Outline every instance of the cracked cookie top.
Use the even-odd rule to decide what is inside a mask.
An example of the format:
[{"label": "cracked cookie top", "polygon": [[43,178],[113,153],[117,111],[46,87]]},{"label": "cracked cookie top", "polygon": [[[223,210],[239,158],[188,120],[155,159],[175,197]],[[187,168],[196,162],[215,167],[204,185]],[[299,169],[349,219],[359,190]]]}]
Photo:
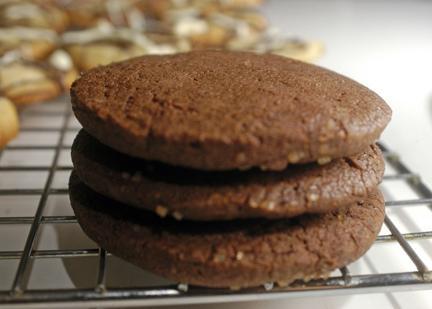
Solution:
[{"label": "cracked cookie top", "polygon": [[289,164],[312,162],[327,163],[332,159],[357,154],[376,141],[391,118],[391,111],[387,104],[374,92],[350,79],[323,68],[279,56],[267,54],[261,55],[244,52],[212,51],[196,51],[174,55],[145,56],[93,69],[87,72],[75,82],[71,89],[72,103],[75,114],[85,129],[103,143],[129,155],[197,169],[214,170],[247,169],[255,166],[265,170],[282,170]]}]

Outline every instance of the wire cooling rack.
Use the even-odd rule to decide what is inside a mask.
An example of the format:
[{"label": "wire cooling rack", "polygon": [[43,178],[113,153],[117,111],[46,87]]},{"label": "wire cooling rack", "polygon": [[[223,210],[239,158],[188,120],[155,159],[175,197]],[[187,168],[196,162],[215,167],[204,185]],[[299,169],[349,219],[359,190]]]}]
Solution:
[{"label": "wire cooling rack", "polygon": [[[126,284],[116,281],[129,266],[129,278],[140,277],[140,271],[124,262],[120,271],[110,270],[110,259],[117,259],[87,239],[78,226],[68,203],[66,180],[72,168],[69,158],[70,143],[80,128],[66,103],[67,97],[59,101],[26,110],[21,116],[23,126],[19,138],[0,153],[0,306],[42,307],[93,306],[140,306],[202,303],[319,295],[328,295],[421,289],[432,289],[432,273],[427,266],[432,259],[432,229],[428,225],[421,227],[414,224],[410,215],[417,212],[422,217],[432,216],[432,192],[417,174],[413,173],[396,154],[380,143],[386,160],[387,172],[381,187],[386,197],[387,213],[383,229],[369,252],[357,262],[332,273],[329,278],[313,280],[306,282],[298,281],[287,287],[281,287],[268,283],[262,287],[237,291],[228,289],[209,289],[168,282],[144,273],[142,277],[151,276],[145,283],[137,283],[133,280]],[[55,225],[51,232],[51,237],[61,233],[64,226],[75,226],[74,230],[69,230],[60,237],[50,241],[57,246],[50,248],[44,238],[50,235],[44,230]],[[399,257],[396,269],[389,269],[387,265]],[[67,214],[57,214],[56,209],[61,203]],[[22,205],[29,205],[30,213],[23,214]],[[76,278],[83,276],[89,281],[84,283]],[[72,247],[67,241],[79,238]],[[80,262],[79,267],[70,267],[75,262]],[[57,282],[67,281],[64,287]],[[376,265],[379,260],[385,265]],[[387,244],[395,246],[381,248]],[[39,266],[44,268],[38,271]]]}]

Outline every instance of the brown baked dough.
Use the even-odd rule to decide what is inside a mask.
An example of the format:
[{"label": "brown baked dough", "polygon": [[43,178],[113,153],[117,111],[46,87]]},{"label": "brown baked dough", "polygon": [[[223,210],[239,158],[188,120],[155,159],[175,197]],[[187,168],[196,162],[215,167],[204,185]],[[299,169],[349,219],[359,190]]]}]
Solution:
[{"label": "brown baked dough", "polygon": [[213,287],[240,287],[257,286],[266,282],[290,282],[296,279],[305,279],[324,275],[357,259],[370,247],[379,231],[384,218],[384,202],[380,192],[372,193],[363,201],[352,204],[346,209],[321,215],[302,216],[287,220],[265,220],[261,219],[206,222],[175,221],[171,219],[162,219],[147,211],[135,211],[91,191],[73,173],[70,182],[70,194],[71,202],[79,223],[86,234],[103,248],[128,261],[150,271],[178,282]]},{"label": "brown baked dough", "polygon": [[244,52],[212,51],[196,51],[177,55],[146,56],[90,70],[73,84],[71,91],[73,109],[78,119],[86,130],[102,142],[126,154],[151,160],[158,160],[170,164],[206,170],[246,169],[255,166],[272,170],[282,170],[290,163],[302,163],[348,156],[361,152],[376,141],[391,118],[391,111],[387,104],[374,92],[350,79],[323,68],[275,55],[260,55]]},{"label": "brown baked dough", "polygon": [[291,166],[280,172],[264,172],[257,169],[242,171],[209,172],[171,166],[129,157],[113,150],[99,142],[82,129],[72,145],[72,158],[76,173],[85,184],[101,194],[135,207],[154,211],[165,217],[165,215],[194,220],[221,220],[258,217],[274,218],[291,217],[306,213],[321,213],[340,208],[364,198],[369,192],[374,191],[382,178],[384,170],[384,163],[379,148],[374,145],[367,147],[363,153],[348,158],[336,159],[325,165],[312,164]]}]

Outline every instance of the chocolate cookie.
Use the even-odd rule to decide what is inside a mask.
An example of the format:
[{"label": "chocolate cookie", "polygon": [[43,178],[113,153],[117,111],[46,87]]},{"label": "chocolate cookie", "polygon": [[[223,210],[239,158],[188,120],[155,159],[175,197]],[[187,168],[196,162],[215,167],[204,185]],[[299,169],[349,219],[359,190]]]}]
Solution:
[{"label": "chocolate cookie", "polygon": [[161,219],[150,212],[130,209],[92,191],[82,183],[73,173],[70,182],[70,195],[72,206],[79,222],[85,233],[98,244],[112,253],[134,264],[158,274],[179,282],[212,287],[240,287],[255,286],[268,282],[290,282],[296,279],[306,279],[326,274],[357,259],[370,247],[381,227],[384,217],[384,204],[382,196],[378,191],[370,194],[364,201],[355,203],[346,209],[321,215],[311,215],[281,220],[245,220],[202,222],[175,221],[171,219]]},{"label": "chocolate cookie", "polygon": [[269,218],[291,217],[306,213],[321,213],[345,206],[365,197],[368,193],[374,190],[382,179],[384,164],[379,148],[374,145],[369,147],[362,153],[348,158],[336,159],[325,165],[312,164],[292,166],[280,172],[263,172],[257,169],[246,171],[231,171],[209,172],[170,166],[159,163],[132,158],[115,151],[99,142],[82,129],[72,145],[72,158],[75,170],[81,180],[94,190],[104,195],[129,205],[154,211],[161,216],[170,215],[177,219],[206,220],[222,220],[238,218],[264,217]]},{"label": "chocolate cookie", "polygon": [[175,55],[146,56],[90,70],[73,84],[71,91],[73,110],[84,128],[103,143],[129,155],[197,169],[211,170],[246,169],[257,165],[263,169],[282,170],[290,163],[302,163],[348,156],[361,152],[376,140],[391,118],[391,110],[381,98],[369,89],[347,78],[323,68],[275,55],[260,55],[243,52],[213,51],[197,51]]}]

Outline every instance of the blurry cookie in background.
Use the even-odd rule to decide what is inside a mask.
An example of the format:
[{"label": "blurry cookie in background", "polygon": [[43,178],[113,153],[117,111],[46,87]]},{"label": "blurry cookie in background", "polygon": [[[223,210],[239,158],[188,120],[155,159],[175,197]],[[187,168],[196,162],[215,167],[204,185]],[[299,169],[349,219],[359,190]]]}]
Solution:
[{"label": "blurry cookie in background", "polygon": [[254,10],[231,10],[233,11],[227,11],[222,13],[226,15],[226,16],[243,21],[248,24],[251,28],[257,31],[261,31],[265,30],[268,26],[268,22],[266,18],[259,12]]},{"label": "blurry cookie in background", "polygon": [[273,53],[305,61],[312,61],[319,57],[323,51],[322,43],[304,41],[296,39],[288,39],[268,28],[268,23],[266,19],[256,8],[263,1],[192,1],[174,1],[166,0],[164,1],[143,1],[149,6],[144,10],[160,21],[162,29],[167,30],[175,36],[188,42],[191,49],[223,49],[245,51],[252,51],[260,53]]},{"label": "blurry cookie in background", "polygon": [[18,53],[21,58],[32,60],[44,60],[56,47],[58,37],[55,31],[47,29],[23,27],[11,27],[9,28],[0,28],[0,57],[3,57],[6,53],[11,52]]},{"label": "blurry cookie in background", "polygon": [[224,1],[214,0],[185,0],[181,1],[171,0],[145,0],[139,1],[139,5],[146,14],[154,18],[162,20],[166,18],[164,17],[171,12],[177,10],[191,9],[192,8],[197,9],[205,15],[220,11],[236,9],[255,8],[262,4],[264,0],[228,0]]},{"label": "blurry cookie in background", "polygon": [[313,41],[289,40],[285,40],[285,42],[281,42],[280,44],[271,46],[270,51],[271,53],[276,54],[287,57],[293,58],[301,61],[310,62],[314,61],[322,55],[324,51],[324,47],[321,42]]},{"label": "blurry cookie in background", "polygon": [[173,5],[168,9],[159,12],[155,18],[160,21],[160,28],[166,30],[176,36],[176,37],[189,40],[193,49],[218,48],[228,48],[231,41],[246,40],[251,44],[258,39],[260,35],[267,27],[267,21],[264,16],[255,10],[249,9],[245,9],[225,10],[220,7],[222,2],[216,1],[204,1],[200,2],[190,1],[181,1],[182,5]]},{"label": "blurry cookie in background", "polygon": [[[268,31],[268,33],[261,37],[260,40],[249,46],[240,46],[240,49],[247,50],[259,53],[271,53],[287,57],[306,62],[312,62],[321,56],[324,52],[324,46],[321,42],[315,41],[307,41],[299,39],[288,39],[276,34],[272,33],[272,31]],[[231,46],[233,50],[239,49],[235,46]]]},{"label": "blurry cookie in background", "polygon": [[52,99],[60,95],[64,90],[63,86],[61,82],[61,78],[56,70],[48,64],[21,60],[16,60],[6,63],[0,63],[0,92],[19,107],[35,103]]},{"label": "blurry cookie in background", "polygon": [[257,41],[263,31],[266,27],[266,23],[265,19],[259,20],[262,16],[257,14],[253,17],[255,13],[249,12],[247,17],[245,12],[231,12],[229,13],[214,13],[206,17],[196,16],[190,16],[172,17],[172,31],[176,36],[186,38],[191,42],[192,48],[196,49],[209,48],[226,48],[230,49],[230,45],[234,44],[239,41],[245,41],[250,45]]},{"label": "blurry cookie in background", "polygon": [[58,32],[64,31],[68,26],[69,20],[67,14],[59,8],[54,6],[49,1],[9,0],[2,0],[0,3],[0,27],[10,27],[17,26],[41,28],[46,28]]},{"label": "blurry cookie in background", "polygon": [[71,0],[54,0],[56,4],[66,12],[67,12],[72,28],[87,28],[96,26],[101,21],[108,21],[115,26],[129,26],[133,28],[142,28],[142,24],[144,19],[144,14],[139,8],[139,4],[142,0]]},{"label": "blurry cookie in background", "polygon": [[94,0],[90,1],[86,0],[76,0],[72,1],[64,0],[53,1],[67,13],[71,26],[75,28],[82,28],[93,27],[102,18],[106,19],[106,10],[104,5],[106,1],[100,0]]},{"label": "blurry cookie in background", "polygon": [[11,101],[4,97],[0,97],[0,150],[11,140],[18,134],[19,126],[18,115],[16,109],[14,105]]},{"label": "blurry cookie in background", "polygon": [[[150,36],[128,28],[113,28],[109,26],[104,26],[85,30],[68,32],[63,35],[64,49],[68,52],[77,68],[81,71],[85,71],[98,65],[103,65],[146,54],[168,54],[178,52],[177,42],[164,38],[165,41],[154,41]],[[164,36],[156,34],[153,38],[161,40]]]},{"label": "blurry cookie in background", "polygon": [[60,76],[60,80],[62,84],[65,91],[68,91],[70,87],[74,80],[78,77],[79,73],[74,65],[71,57],[64,49],[58,49],[52,53],[48,59],[49,64],[55,69],[57,70],[57,74]]}]

